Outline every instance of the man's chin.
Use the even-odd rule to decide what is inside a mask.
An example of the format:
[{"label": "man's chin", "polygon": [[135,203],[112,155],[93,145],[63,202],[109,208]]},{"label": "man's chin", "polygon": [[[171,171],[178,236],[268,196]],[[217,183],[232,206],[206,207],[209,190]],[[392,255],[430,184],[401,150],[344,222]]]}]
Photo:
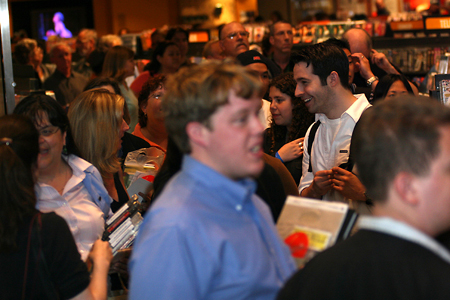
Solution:
[{"label": "man's chin", "polygon": [[238,46],[237,49],[237,55],[238,55],[249,50],[249,48],[244,45],[240,46]]}]

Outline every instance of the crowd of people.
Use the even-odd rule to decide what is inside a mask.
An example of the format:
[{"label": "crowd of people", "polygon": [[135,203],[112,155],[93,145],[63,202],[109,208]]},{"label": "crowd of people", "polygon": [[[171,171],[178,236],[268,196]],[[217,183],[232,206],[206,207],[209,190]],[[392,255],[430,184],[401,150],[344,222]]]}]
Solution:
[{"label": "crowd of people", "polygon": [[[42,63],[42,50],[34,40],[26,39],[16,45],[14,55],[16,63],[32,65],[43,87],[56,93],[54,98],[43,94],[33,94],[20,101],[12,114],[0,118],[0,280],[7,299],[104,299],[116,289],[129,290],[129,299],[446,299],[450,294],[445,282],[450,266],[450,254],[446,232],[450,232],[450,184],[450,108],[430,98],[417,97],[417,87],[381,53],[372,48],[370,36],[361,28],[348,29],[341,40],[333,39],[293,51],[292,25],[284,21],[277,21],[269,27],[270,56],[250,49],[249,34],[241,23],[232,22],[221,27],[218,40],[205,44],[203,63],[193,64],[188,56],[188,32],[181,28],[171,28],[155,47],[150,62],[137,75],[133,51],[122,45],[120,38],[110,35],[98,39],[95,30],[83,29],[78,35],[76,45],[79,60],[72,63],[72,51],[65,43],[57,43],[49,52],[55,70]],[[298,270],[288,248],[280,238],[275,226],[288,195],[346,203],[361,216],[356,234],[313,258],[303,269]],[[145,196],[150,205],[132,249],[113,258],[109,243],[101,240],[107,219],[131,199],[124,182],[123,161],[129,152],[153,146],[165,154],[164,162],[154,180],[154,191]]]}]

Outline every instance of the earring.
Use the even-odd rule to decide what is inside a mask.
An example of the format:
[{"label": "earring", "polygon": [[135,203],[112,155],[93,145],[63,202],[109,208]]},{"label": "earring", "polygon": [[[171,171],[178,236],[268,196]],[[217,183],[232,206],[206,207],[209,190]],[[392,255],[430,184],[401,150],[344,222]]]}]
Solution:
[{"label": "earring", "polygon": [[68,151],[66,145],[63,145],[62,154],[67,155],[68,155]]}]

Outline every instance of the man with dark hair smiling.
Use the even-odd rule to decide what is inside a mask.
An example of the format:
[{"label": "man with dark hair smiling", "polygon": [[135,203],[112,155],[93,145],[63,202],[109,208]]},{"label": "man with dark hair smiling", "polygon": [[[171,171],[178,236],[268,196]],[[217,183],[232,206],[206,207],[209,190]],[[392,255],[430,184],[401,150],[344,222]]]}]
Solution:
[{"label": "man with dark hair smiling", "polygon": [[293,276],[279,295],[277,300],[340,299],[449,299],[450,251],[434,239],[439,234],[450,231],[450,108],[426,98],[417,98],[410,96],[402,96],[395,99],[378,103],[363,114],[353,136],[352,149],[360,177],[374,203],[373,216],[364,216],[360,219],[358,232],[347,240],[337,244],[314,258],[299,272]]},{"label": "man with dark hair smiling", "polygon": [[348,84],[349,76],[349,60],[344,51],[335,45],[327,43],[322,43],[307,47],[291,56],[294,63],[294,79],[298,82],[295,95],[303,100],[309,112],[316,114],[316,122],[309,128],[304,141],[304,148],[302,174],[299,186],[301,196],[349,203],[351,207],[361,213],[367,212],[365,189],[359,180],[352,172],[352,167],[349,163],[350,145],[351,136],[356,123],[364,110],[371,105],[363,94],[354,96]]}]

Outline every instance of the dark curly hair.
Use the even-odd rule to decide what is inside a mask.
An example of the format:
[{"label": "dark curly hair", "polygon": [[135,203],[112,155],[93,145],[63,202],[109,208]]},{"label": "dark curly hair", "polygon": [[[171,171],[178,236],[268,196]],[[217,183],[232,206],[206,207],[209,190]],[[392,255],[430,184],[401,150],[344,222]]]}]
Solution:
[{"label": "dark curly hair", "polygon": [[143,112],[141,108],[148,100],[148,98],[152,92],[153,92],[164,85],[166,81],[166,77],[163,75],[156,75],[156,76],[149,79],[144,85],[139,95],[138,100],[139,111],[138,114],[139,120],[139,124],[143,129],[147,124],[147,115]]},{"label": "dark curly hair", "polygon": [[275,140],[284,140],[288,132],[286,143],[305,136],[306,133],[309,127],[314,121],[314,114],[309,113],[304,103],[300,98],[295,96],[296,83],[293,77],[293,73],[289,72],[280,75],[273,79],[269,86],[269,88],[273,86],[280,90],[284,94],[288,95],[291,99],[292,107],[292,120],[290,126],[285,126],[277,125],[271,116],[268,132],[271,137],[270,153],[268,154],[274,155],[276,151],[275,146]]}]

